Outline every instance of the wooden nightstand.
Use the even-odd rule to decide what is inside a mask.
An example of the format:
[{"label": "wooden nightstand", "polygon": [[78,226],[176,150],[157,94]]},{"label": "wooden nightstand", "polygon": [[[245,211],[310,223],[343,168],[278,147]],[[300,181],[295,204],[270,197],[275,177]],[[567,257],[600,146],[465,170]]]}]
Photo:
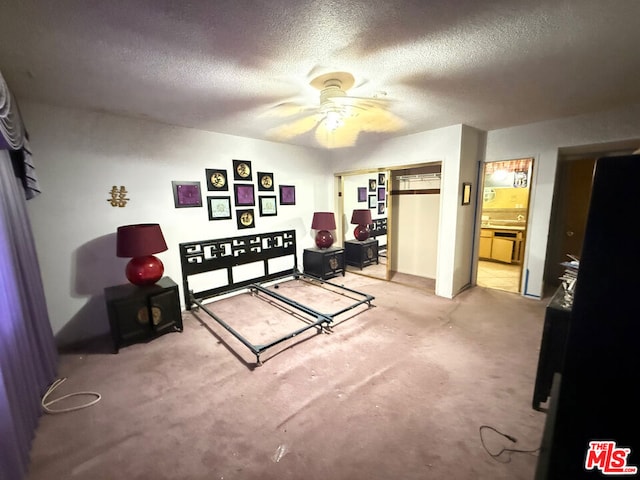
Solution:
[{"label": "wooden nightstand", "polygon": [[331,247],[326,249],[312,248],[305,249],[303,253],[303,267],[304,273],[323,279],[331,278],[340,274],[345,275],[345,271],[344,248]]},{"label": "wooden nightstand", "polygon": [[345,241],[345,253],[347,265],[355,266],[361,269],[371,264],[379,262],[378,255],[378,240],[370,238],[364,241],[352,240]]},{"label": "wooden nightstand", "polygon": [[168,332],[182,331],[183,327],[178,288],[177,284],[168,277],[164,277],[154,285],[140,287],[130,284],[126,284],[105,288],[104,291],[110,327],[115,353],[123,346],[146,341]]}]

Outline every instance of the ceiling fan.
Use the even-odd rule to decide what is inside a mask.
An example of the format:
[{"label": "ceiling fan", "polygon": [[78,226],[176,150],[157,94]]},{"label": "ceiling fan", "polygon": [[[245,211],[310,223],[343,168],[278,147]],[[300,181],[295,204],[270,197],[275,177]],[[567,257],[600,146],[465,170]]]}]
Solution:
[{"label": "ceiling fan", "polygon": [[404,128],[404,122],[387,109],[391,101],[376,96],[369,98],[350,96],[345,93],[355,85],[354,76],[346,72],[329,72],[313,78],[309,84],[320,92],[319,105],[305,105],[295,102],[284,102],[274,107],[271,114],[278,116],[298,116],[294,121],[272,129],[267,133],[271,138],[283,141],[313,131],[318,144],[328,148],[334,148],[354,146],[360,132],[393,132]]}]

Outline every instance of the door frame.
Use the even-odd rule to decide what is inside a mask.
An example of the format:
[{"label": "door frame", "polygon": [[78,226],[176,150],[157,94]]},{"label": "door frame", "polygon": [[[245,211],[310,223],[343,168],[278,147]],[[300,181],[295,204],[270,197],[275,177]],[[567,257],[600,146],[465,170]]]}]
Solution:
[{"label": "door frame", "polygon": [[528,232],[531,219],[531,202],[533,187],[533,182],[535,167],[535,157],[522,157],[503,160],[499,160],[488,162],[483,162],[478,183],[480,186],[478,193],[478,207],[479,217],[477,234],[475,236],[478,247],[475,257],[475,283],[477,286],[477,276],[480,268],[479,264],[480,260],[479,251],[480,238],[482,229],[482,216],[483,210],[485,182],[487,166],[490,163],[517,162],[515,161],[529,160],[530,164],[529,168],[528,189],[526,213],[525,216],[526,220],[523,232],[523,239],[520,247],[522,260],[519,265],[518,286],[517,294],[523,295],[523,279],[527,257]]}]

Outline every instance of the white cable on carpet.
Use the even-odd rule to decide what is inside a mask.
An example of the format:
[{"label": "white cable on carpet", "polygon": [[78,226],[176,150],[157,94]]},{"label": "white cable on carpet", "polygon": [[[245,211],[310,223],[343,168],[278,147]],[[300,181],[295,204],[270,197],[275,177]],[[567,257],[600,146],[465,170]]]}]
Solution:
[{"label": "white cable on carpet", "polygon": [[[47,397],[60,385],[66,380],[66,377],[56,380],[47,391],[42,398],[41,404],[45,412],[51,414],[64,413],[79,410],[94,405],[101,399],[101,394],[94,392],[79,392],[68,394],[54,400],[47,402]],[[97,397],[94,400],[82,405],[61,409],[51,409],[49,406],[62,400],[75,396],[79,396],[82,395],[88,395]]]}]

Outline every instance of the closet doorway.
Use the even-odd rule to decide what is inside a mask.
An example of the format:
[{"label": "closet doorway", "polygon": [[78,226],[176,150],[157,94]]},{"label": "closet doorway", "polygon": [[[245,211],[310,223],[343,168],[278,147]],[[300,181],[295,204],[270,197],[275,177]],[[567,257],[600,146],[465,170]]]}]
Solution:
[{"label": "closet doorway", "polygon": [[391,170],[391,179],[392,185],[390,193],[391,201],[391,260],[389,270],[390,281],[414,286],[435,294],[438,255],[437,251],[440,217],[440,207],[441,161],[431,164]]},{"label": "closet doorway", "polygon": [[353,209],[369,209],[372,219],[372,236],[377,242],[377,260],[366,265],[347,265],[348,272],[408,285],[435,292],[438,229],[439,223],[441,162],[348,172],[336,174],[336,198],[338,226],[337,236],[345,247],[355,240],[354,230],[356,225],[351,224]]},{"label": "closet doorway", "polygon": [[525,158],[506,161],[485,163],[483,173],[483,189],[481,215],[481,227],[479,240],[477,278],[476,282],[479,286],[517,293],[521,293],[522,275],[529,209],[530,188],[532,176],[533,158]]}]

